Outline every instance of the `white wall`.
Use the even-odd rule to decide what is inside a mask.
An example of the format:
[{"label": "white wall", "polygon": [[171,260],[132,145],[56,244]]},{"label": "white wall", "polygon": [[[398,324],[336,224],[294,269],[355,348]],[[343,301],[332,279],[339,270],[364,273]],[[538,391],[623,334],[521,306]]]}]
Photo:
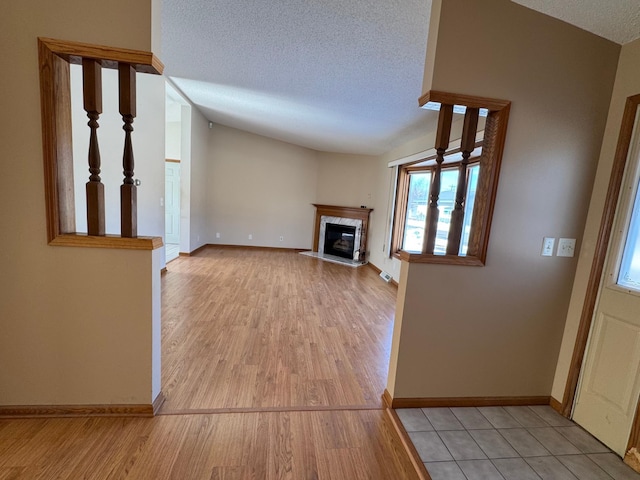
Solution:
[{"label": "white wall", "polygon": [[[316,151],[215,124],[210,135],[207,186],[208,222],[209,226],[208,243],[311,249],[315,210],[311,203],[316,203],[318,164]],[[249,235],[253,236],[252,240],[247,239]],[[218,231],[220,238],[215,238]]]},{"label": "white wall", "polygon": [[[181,149],[182,150],[181,140],[182,134],[182,121],[166,121],[165,140],[165,158],[169,159],[180,160],[182,157]],[[167,104],[167,108],[177,108],[181,113],[182,105],[175,103]]]}]

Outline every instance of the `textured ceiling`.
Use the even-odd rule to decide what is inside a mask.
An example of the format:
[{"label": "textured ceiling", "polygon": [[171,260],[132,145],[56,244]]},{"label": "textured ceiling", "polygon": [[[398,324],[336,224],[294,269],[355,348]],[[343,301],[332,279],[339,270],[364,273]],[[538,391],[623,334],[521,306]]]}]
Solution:
[{"label": "textured ceiling", "polygon": [[[163,59],[166,65],[165,72],[210,121],[323,151],[368,154],[380,154],[430,129],[436,114],[418,108],[417,99],[421,94],[426,43],[431,0],[163,0]],[[520,4],[555,17],[621,44],[626,43],[640,36],[640,0],[512,0]]]},{"label": "textured ceiling", "polygon": [[640,0],[511,0],[517,3],[559,19],[619,44],[623,45],[640,37]]},{"label": "textured ceiling", "polygon": [[163,0],[163,59],[166,65],[165,73],[202,112],[211,121],[319,150],[351,153],[378,154],[420,133],[434,114],[418,108],[417,100],[421,93],[429,16],[431,0],[287,0],[269,1],[247,0]]}]

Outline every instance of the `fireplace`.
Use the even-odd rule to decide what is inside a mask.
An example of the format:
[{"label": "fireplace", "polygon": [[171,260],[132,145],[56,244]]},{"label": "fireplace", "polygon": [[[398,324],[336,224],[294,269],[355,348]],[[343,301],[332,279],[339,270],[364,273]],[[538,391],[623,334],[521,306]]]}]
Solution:
[{"label": "fireplace", "polygon": [[354,251],[356,231],[356,227],[347,225],[343,225],[331,223],[326,223],[325,228],[324,249],[324,253],[338,256],[350,259],[354,259]]},{"label": "fireplace", "polygon": [[366,263],[367,251],[367,237],[369,218],[372,209],[364,207],[346,207],[327,205],[313,204],[316,208],[315,224],[313,246],[313,251],[318,253],[339,256],[350,260],[359,265]]}]

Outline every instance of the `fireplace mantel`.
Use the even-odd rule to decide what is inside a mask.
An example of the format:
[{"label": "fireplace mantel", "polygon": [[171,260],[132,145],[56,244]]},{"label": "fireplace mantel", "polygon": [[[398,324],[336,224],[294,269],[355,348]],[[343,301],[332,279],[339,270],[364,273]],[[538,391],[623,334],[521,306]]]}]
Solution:
[{"label": "fireplace mantel", "polygon": [[316,209],[315,223],[313,245],[313,251],[318,253],[321,219],[323,216],[338,217],[356,219],[362,221],[360,244],[358,247],[360,252],[360,261],[366,260],[367,236],[370,212],[374,210],[370,208],[352,207],[329,205],[313,204]]}]

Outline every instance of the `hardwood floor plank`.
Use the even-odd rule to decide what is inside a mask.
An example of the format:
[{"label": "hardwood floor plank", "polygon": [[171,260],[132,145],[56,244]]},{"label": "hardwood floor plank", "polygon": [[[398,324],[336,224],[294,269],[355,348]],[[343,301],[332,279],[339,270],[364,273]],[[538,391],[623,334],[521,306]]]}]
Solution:
[{"label": "hardwood floor plank", "polygon": [[230,249],[211,247],[195,256],[175,259],[163,279],[163,391],[167,399],[160,413],[194,409],[296,406],[380,405],[380,396],[385,387],[394,312],[396,288],[380,280],[373,270],[368,268],[355,269],[324,262],[289,251]]},{"label": "hardwood floor plank", "polygon": [[[350,479],[399,480],[417,478],[397,438],[390,432],[386,415],[382,410],[298,412],[276,412],[204,415],[168,415],[145,419],[95,418],[91,419],[1,420],[0,425],[19,424],[16,440],[23,446],[10,459],[2,458],[0,478],[23,479],[71,479],[90,478],[94,480],[118,479],[123,480],[209,479],[215,478],[275,480],[286,479]],[[0,436],[0,448],[12,440],[8,437]]]},{"label": "hardwood floor plank", "polygon": [[209,248],[192,257],[181,257],[170,263],[167,274],[162,277],[163,301],[162,338],[163,360],[162,390],[167,398],[159,416],[152,418],[59,418],[0,420],[0,480],[80,479],[105,480],[282,480],[326,480],[333,479],[412,480],[418,478],[397,434],[380,404],[386,380],[396,291],[368,268],[353,269],[284,251]]}]

